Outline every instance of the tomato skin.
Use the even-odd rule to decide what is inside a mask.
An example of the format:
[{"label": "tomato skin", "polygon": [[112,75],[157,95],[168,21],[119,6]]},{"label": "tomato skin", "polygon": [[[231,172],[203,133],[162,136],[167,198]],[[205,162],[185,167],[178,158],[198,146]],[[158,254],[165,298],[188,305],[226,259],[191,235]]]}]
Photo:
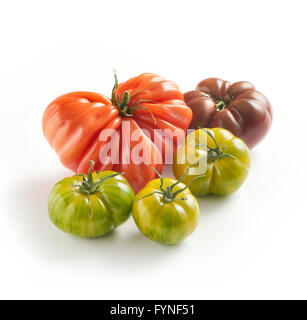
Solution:
[{"label": "tomato skin", "polygon": [[[58,182],[53,188],[49,196],[48,203],[48,207],[49,215],[53,223],[60,229],[65,232],[84,238],[94,238],[99,237],[113,230],[124,222],[129,218],[132,208],[135,196],[133,191],[126,179],[121,174],[106,181],[97,188],[103,196],[103,200],[99,193],[90,194],[91,208],[91,214],[87,196],[79,192],[77,188],[72,186],[82,183],[82,176],[78,175],[72,177],[66,178]],[[93,179],[94,183],[98,182],[100,178],[104,178],[116,172],[110,171],[105,171],[98,173],[93,173]]]},{"label": "tomato skin", "polygon": [[[207,150],[202,146],[197,146],[198,143],[207,144],[209,148],[215,148],[215,143],[202,129],[196,130],[188,135],[186,139],[185,144],[180,147],[174,161],[173,169],[175,177],[180,178],[188,168],[200,158],[207,159],[201,162],[199,167],[200,171],[194,174],[190,171],[183,181],[186,184],[191,183],[189,187],[192,193],[196,196],[204,196],[209,194],[222,195],[228,195],[236,191],[243,183],[247,176],[250,165],[250,151],[244,142],[239,138],[235,137],[232,133],[225,129],[221,128],[214,128],[212,129],[207,129],[213,136],[220,147],[225,146],[224,153],[230,156],[220,158],[215,161],[209,159]],[[195,143],[195,137],[199,138],[199,142]],[[190,154],[190,160],[186,155]]]},{"label": "tomato skin", "polygon": [[[193,118],[190,124],[190,128],[196,129],[199,127],[205,127],[209,128],[220,127],[224,128],[232,132],[236,136],[240,138],[251,148],[255,147],[266,135],[271,127],[273,114],[271,105],[267,98],[254,87],[251,83],[246,81],[236,82],[232,84],[221,79],[215,78],[208,78],[200,82],[195,90],[184,93],[184,100],[193,112]],[[222,108],[220,110],[218,106],[219,101]],[[223,102],[226,102],[226,106],[223,109]]]},{"label": "tomato skin", "polygon": [[[126,91],[131,96],[127,105],[128,109],[133,107],[139,101],[144,101],[138,105],[144,108],[137,109],[130,117],[123,116],[110,98],[98,93],[80,91],[62,95],[51,102],[45,111],[42,120],[43,132],[48,142],[57,153],[63,165],[76,173],[87,173],[89,160],[95,160],[95,171],[112,170],[118,172],[126,172],[128,181],[136,193],[141,189],[152,179],[156,178],[156,174],[145,165],[149,164],[159,172],[162,171],[164,150],[174,143],[174,151],[177,143],[174,139],[162,144],[162,150],[154,144],[153,129],[168,129],[172,132],[179,132],[183,138],[192,118],[192,111],[184,102],[183,95],[175,83],[151,73],[144,73],[118,85],[113,94],[121,101]],[[100,136],[104,129],[114,129],[120,136],[119,146],[116,145],[117,155],[119,159],[117,163],[100,160],[100,154],[107,145],[107,141],[101,141]],[[148,163],[135,164],[131,161],[130,165],[123,163],[122,158],[129,156],[137,142],[132,141],[131,136],[134,130],[140,132],[148,153],[150,152],[151,158]],[[131,128],[130,133],[126,128],[125,124],[129,124]],[[145,129],[149,131],[149,138],[144,133]]]},{"label": "tomato skin", "polygon": [[[159,179],[156,179],[151,181],[137,194],[132,211],[133,218],[141,233],[151,240],[163,244],[171,245],[176,244],[182,241],[194,231],[198,223],[199,217],[199,206],[197,201],[188,188],[180,193],[178,195],[174,201],[166,203],[161,194],[154,194],[148,197],[142,198],[155,191],[159,191],[161,183]],[[176,180],[168,178],[164,178],[164,186],[170,186],[177,181]],[[173,188],[175,192],[186,187],[182,182]],[[185,198],[185,200],[178,200],[181,198]]]}]

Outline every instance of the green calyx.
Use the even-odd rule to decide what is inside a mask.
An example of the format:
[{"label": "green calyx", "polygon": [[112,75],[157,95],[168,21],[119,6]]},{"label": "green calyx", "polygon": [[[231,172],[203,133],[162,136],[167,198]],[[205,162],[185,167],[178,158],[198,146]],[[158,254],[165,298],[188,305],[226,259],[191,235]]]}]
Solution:
[{"label": "green calyx", "polygon": [[123,174],[121,173],[115,173],[100,179],[98,182],[94,183],[93,178],[93,174],[95,162],[93,160],[89,161],[90,168],[89,169],[87,178],[84,174],[82,174],[83,180],[82,178],[82,182],[72,186],[72,187],[77,188],[77,191],[82,194],[87,196],[87,200],[89,208],[89,216],[92,216],[92,207],[91,202],[90,195],[95,194],[97,193],[101,199],[104,199],[103,195],[98,189],[105,181],[109,179],[117,176]]},{"label": "green calyx", "polygon": [[164,189],[164,180],[160,173],[154,168],[150,166],[148,166],[156,172],[160,179],[160,191],[155,191],[137,200],[139,201],[143,199],[151,196],[155,194],[159,194],[163,196],[163,199],[165,203],[170,203],[174,201],[181,200],[188,200],[185,198],[177,198],[178,194],[179,194],[188,188],[189,184],[184,186],[183,188],[176,191],[174,191],[174,187],[183,181],[187,175],[190,168],[188,168],[188,169],[182,177],[173,184],[170,186],[166,186]]},{"label": "green calyx", "polygon": [[84,174],[82,174],[83,178],[82,182],[79,184],[73,186],[77,188],[79,192],[86,195],[90,195],[99,192],[98,189],[101,184],[107,180],[121,174],[122,173],[116,173],[108,176],[99,180],[98,182],[94,183],[93,178],[93,173],[94,169],[93,169],[95,162],[91,160],[90,162],[89,160],[89,165],[90,165],[87,178]]},{"label": "green calyx", "polygon": [[156,103],[156,101],[150,100],[138,100],[133,106],[129,106],[130,101],[133,96],[139,92],[137,92],[133,95],[132,95],[127,91],[124,92],[121,99],[120,98],[118,94],[116,92],[119,86],[116,72],[114,69],[114,74],[115,82],[114,86],[112,90],[112,104],[118,108],[120,116],[123,117],[132,117],[135,111],[139,109],[143,109],[148,111],[156,124],[156,120],[153,114],[148,108],[139,105],[142,103],[147,102]]},{"label": "green calyx", "polygon": [[199,130],[201,130],[205,132],[213,141],[215,145],[214,149],[210,147],[206,144],[200,143],[199,139],[197,136],[196,139],[198,140],[198,144],[195,146],[197,147],[199,146],[205,148],[207,151],[207,155],[208,159],[212,162],[214,162],[221,158],[226,157],[236,158],[232,156],[232,155],[224,153],[226,147],[224,144],[221,149],[217,142],[212,133],[208,130],[200,128]]},{"label": "green calyx", "polygon": [[235,96],[236,95],[232,95],[230,98],[226,99],[222,98],[223,97],[218,96],[211,92],[212,93],[208,94],[202,93],[203,95],[204,96],[211,99],[215,104],[216,111],[222,111],[229,106],[229,105],[233,100]]}]

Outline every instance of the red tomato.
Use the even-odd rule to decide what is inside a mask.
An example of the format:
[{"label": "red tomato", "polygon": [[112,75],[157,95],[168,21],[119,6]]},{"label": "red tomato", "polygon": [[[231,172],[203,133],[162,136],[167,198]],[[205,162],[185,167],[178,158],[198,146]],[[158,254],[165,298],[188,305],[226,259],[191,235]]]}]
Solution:
[{"label": "red tomato", "polygon": [[[101,94],[90,92],[74,92],[63,95],[54,100],[47,108],[43,116],[42,124],[45,137],[58,154],[60,159],[64,166],[77,173],[86,173],[89,168],[88,162],[92,160],[96,162],[94,170],[98,171],[111,170],[118,172],[125,172],[125,176],[136,192],[143,188],[148,182],[156,177],[155,172],[145,164],[149,164],[161,173],[162,168],[164,151],[171,147],[176,151],[176,144],[180,142],[171,137],[173,133],[181,134],[183,139],[192,118],[192,111],[188,108],[183,100],[183,95],[175,83],[151,73],[145,73],[118,85],[116,80],[111,99]],[[153,129],[169,129],[169,135],[161,144],[161,148],[155,144]],[[130,158],[140,143],[142,143],[142,149],[139,154],[147,159],[138,164]],[[116,132],[107,139],[101,139],[106,132],[106,129],[112,129]],[[137,142],[131,139],[132,134],[140,137]],[[114,147],[116,154],[109,152]],[[105,155],[101,162],[102,155]],[[117,139],[113,139],[116,135]]]},{"label": "red tomato", "polygon": [[193,118],[189,128],[207,127],[206,128],[222,127],[230,131],[236,136],[245,141],[249,148],[253,148],[256,145],[264,138],[271,126],[272,120],[272,109],[269,101],[263,94],[256,90],[254,86],[250,83],[245,81],[237,82],[232,84],[226,81],[216,78],[208,78],[199,83],[196,90],[185,93],[184,96],[185,101],[193,112]]}]

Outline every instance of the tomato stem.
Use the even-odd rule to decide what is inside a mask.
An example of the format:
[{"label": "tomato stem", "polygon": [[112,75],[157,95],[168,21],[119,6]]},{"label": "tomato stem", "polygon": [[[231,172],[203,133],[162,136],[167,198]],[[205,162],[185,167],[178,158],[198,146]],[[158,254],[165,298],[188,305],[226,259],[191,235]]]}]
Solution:
[{"label": "tomato stem", "polygon": [[[100,185],[109,179],[117,176],[125,173],[115,173],[100,179],[98,182],[94,183],[93,179],[93,175],[95,162],[92,160],[90,161],[89,162],[89,167],[88,174],[87,178],[83,173],[82,176],[83,178],[81,183],[71,186],[77,188],[78,188],[78,192],[87,196],[88,203],[89,207],[90,217],[92,212],[91,208],[91,204],[90,195],[96,193],[101,193],[98,189]],[[96,172],[99,178],[100,178],[99,173],[100,172]]]},{"label": "tomato stem", "polygon": [[[124,173],[115,173],[105,177],[99,180],[98,182],[94,183],[93,176],[95,161],[92,160],[88,162],[90,166],[89,168],[87,177],[83,174],[82,173],[83,178],[81,183],[73,186],[79,189],[78,191],[83,194],[90,195],[94,193],[99,192],[98,188],[102,183],[111,178],[113,178],[119,175],[121,175]],[[99,178],[100,178],[99,173],[100,172],[96,171]]]},{"label": "tomato stem", "polygon": [[90,186],[91,185],[93,184],[93,180],[92,173],[94,169],[93,168],[95,163],[92,159],[90,162],[89,160],[89,165],[88,178],[87,182]]},{"label": "tomato stem", "polygon": [[164,182],[164,180],[162,176],[156,169],[149,165],[147,166],[154,170],[159,177],[161,183],[160,184],[160,191],[155,191],[137,200],[139,201],[143,199],[151,196],[155,194],[159,194],[163,196],[164,202],[169,203],[176,200],[186,200],[185,198],[181,198],[179,199],[175,197],[182,192],[187,189],[190,184],[186,185],[181,189],[180,189],[175,192],[173,192],[173,188],[177,185],[182,182],[187,175],[190,168],[188,168],[183,176],[170,186],[168,186],[165,188],[163,188]]},{"label": "tomato stem", "polygon": [[139,91],[134,94],[132,95],[131,96],[129,91],[125,91],[122,96],[121,101],[119,96],[117,93],[118,86],[119,86],[116,72],[114,69],[114,73],[115,83],[112,90],[112,101],[113,105],[117,107],[119,111],[120,116],[123,117],[132,117],[134,112],[139,109],[143,109],[149,112],[154,122],[154,124],[156,124],[156,120],[152,112],[147,108],[138,104],[140,104],[145,102],[150,103],[156,103],[156,101],[152,100],[146,100],[142,99],[137,101],[133,106],[129,106],[130,101],[131,99],[135,94],[141,92]]},{"label": "tomato stem", "polygon": [[217,161],[219,158],[224,157],[231,157],[235,159],[235,157],[229,154],[225,154],[224,152],[226,148],[225,144],[224,146],[223,144],[221,149],[220,146],[219,146],[213,134],[208,130],[202,128],[198,129],[201,130],[205,132],[213,141],[216,147],[215,148],[211,148],[206,144],[200,143],[199,137],[195,136],[199,143],[199,144],[195,146],[201,146],[206,148],[207,150],[207,155],[210,161],[213,162]]},{"label": "tomato stem", "polygon": [[208,94],[207,94],[203,92],[202,91],[202,95],[212,100],[215,104],[216,111],[222,111],[226,108],[227,108],[234,98],[235,96],[235,94],[231,96],[227,99],[221,97],[211,92]]}]

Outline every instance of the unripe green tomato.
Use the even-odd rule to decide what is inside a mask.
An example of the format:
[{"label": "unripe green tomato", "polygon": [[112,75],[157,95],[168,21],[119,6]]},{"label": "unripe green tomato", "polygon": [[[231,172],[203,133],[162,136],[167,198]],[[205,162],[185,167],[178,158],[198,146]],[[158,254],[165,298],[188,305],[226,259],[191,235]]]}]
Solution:
[{"label": "unripe green tomato", "polygon": [[199,129],[194,131],[187,136],[184,144],[178,150],[174,160],[173,169],[175,177],[179,178],[190,168],[183,181],[184,183],[188,184],[192,193],[197,196],[203,196],[208,194],[223,195],[228,195],[236,191],[243,183],[247,176],[250,165],[250,152],[246,144],[239,138],[235,137],[232,133],[225,129],[221,128],[214,128],[212,129]]},{"label": "unripe green tomato", "polygon": [[[133,191],[126,179],[122,176],[112,171],[98,172],[90,173],[92,179],[91,183],[86,183],[93,187],[96,183],[96,188],[93,188],[89,193],[90,187],[82,189],[82,183],[87,186],[83,179],[82,175],[75,175],[72,177],[63,179],[54,186],[49,196],[48,207],[49,215],[52,221],[57,227],[63,231],[80,237],[89,238],[94,238],[102,236],[111,231],[123,223],[129,218],[132,208],[135,196]],[[84,178],[89,182],[87,176]]]},{"label": "unripe green tomato", "polygon": [[198,223],[199,217],[199,205],[197,200],[192,194],[185,184],[181,183],[174,185],[177,181],[169,178],[163,178],[163,186],[161,191],[161,179],[151,180],[137,195],[133,207],[132,214],[135,222],[141,233],[151,240],[164,244],[177,244],[189,236],[195,229]]}]

